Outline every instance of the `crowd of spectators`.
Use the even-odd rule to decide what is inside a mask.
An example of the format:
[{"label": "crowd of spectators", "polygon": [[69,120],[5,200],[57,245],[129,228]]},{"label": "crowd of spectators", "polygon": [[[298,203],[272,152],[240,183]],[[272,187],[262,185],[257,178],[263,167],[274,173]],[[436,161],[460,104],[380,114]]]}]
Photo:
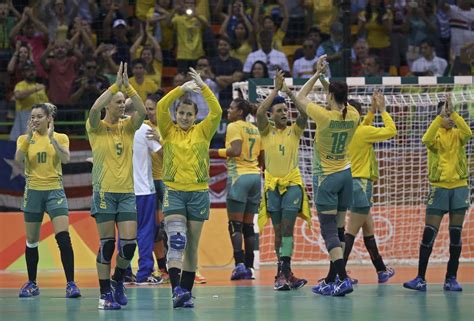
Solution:
[{"label": "crowd of spectators", "polygon": [[[120,62],[130,63],[130,82],[145,101],[147,95],[166,92],[171,87],[187,80],[186,72],[191,65],[202,73],[206,82],[219,98],[222,107],[226,110],[232,98],[232,83],[250,78],[273,77],[277,70],[283,70],[287,77],[308,78],[313,74],[315,64],[321,55],[326,54],[329,65],[328,72],[331,77],[352,76],[366,76],[377,77],[393,75],[435,76],[472,75],[474,54],[474,0],[351,0],[351,75],[346,75],[343,66],[343,33],[341,0],[53,0],[0,0],[0,113],[16,123],[10,137],[14,140],[24,129],[28,105],[49,101],[58,106],[58,118],[65,120],[84,119],[84,111],[88,110],[95,99],[113,82]],[[199,119],[205,116],[207,106],[202,104]],[[198,96],[185,98],[202,102]]]}]

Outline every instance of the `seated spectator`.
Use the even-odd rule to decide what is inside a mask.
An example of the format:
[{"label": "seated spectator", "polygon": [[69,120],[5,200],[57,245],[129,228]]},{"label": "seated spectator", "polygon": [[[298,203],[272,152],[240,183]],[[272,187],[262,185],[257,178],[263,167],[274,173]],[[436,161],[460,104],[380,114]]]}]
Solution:
[{"label": "seated spectator", "polygon": [[[283,46],[283,41],[285,37],[288,28],[288,24],[289,18],[288,13],[285,2],[282,0],[278,0],[280,10],[279,12],[282,17],[282,20],[280,24],[275,23],[274,19],[280,17],[275,17],[268,15],[264,16],[261,23],[259,17],[259,10],[257,9],[261,7],[261,0],[259,0],[259,3],[257,3],[257,8],[254,12],[254,22],[256,25],[256,31],[259,36],[261,30],[265,30],[269,31],[273,33],[272,42],[272,47],[276,50],[281,51]],[[259,46],[261,47],[260,39],[258,39]]]},{"label": "seated spectator", "polygon": [[[232,94],[232,83],[240,81],[243,79],[242,64],[239,60],[230,56],[230,41],[226,36],[221,36],[218,40],[218,54],[216,58],[211,59],[211,64],[212,72],[215,76],[215,82],[220,86],[219,102],[223,110],[227,109],[233,99]],[[226,115],[225,111],[223,115]]]},{"label": "seated spectator", "polygon": [[381,77],[389,75],[385,73],[384,73],[381,62],[378,56],[372,55],[371,55],[366,58],[364,66],[364,76],[369,77]]},{"label": "seated spectator", "polygon": [[79,109],[88,110],[93,105],[95,101],[109,86],[109,82],[106,77],[97,73],[98,67],[97,60],[93,57],[89,57],[85,59],[84,68],[84,74],[81,76],[75,79],[72,86],[70,99],[72,104],[76,105]]},{"label": "seated spectator", "polygon": [[14,48],[12,48],[10,39],[9,34],[13,29],[17,20],[18,20],[22,17],[15,8],[10,0],[6,2],[0,2],[0,72],[5,71],[5,67],[12,56]]},{"label": "seated spectator", "polygon": [[359,14],[358,19],[358,31],[360,36],[366,35],[370,53],[381,57],[384,69],[388,68],[391,62],[391,48],[390,37],[393,17],[391,11],[387,9],[383,0],[370,0],[367,4],[366,9]]},{"label": "seated spectator", "polygon": [[[55,104],[61,112],[60,106],[70,105],[70,101],[69,97],[73,82],[77,75],[78,66],[82,59],[82,53],[72,46],[69,40],[58,40],[49,44],[40,59],[43,66],[44,70],[48,72],[48,96],[53,104]],[[59,112],[58,116],[62,114]]]},{"label": "seated spectator", "polygon": [[[40,60],[41,56],[46,48],[48,43],[48,36],[47,38],[48,31],[47,27],[38,19],[34,16],[32,8],[26,7],[19,22],[13,28],[10,33],[10,38],[13,43],[20,41],[28,43],[32,49],[33,60],[36,65],[37,73],[37,77],[46,78],[47,74],[44,70]],[[22,34],[20,36],[19,34],[21,30]]]},{"label": "seated spectator", "polygon": [[260,37],[261,49],[253,52],[248,56],[243,69],[244,73],[248,76],[251,70],[252,65],[257,61],[262,61],[266,63],[270,77],[273,78],[275,77],[277,70],[283,70],[286,76],[290,76],[290,69],[288,61],[286,56],[283,52],[276,50],[272,48],[272,32],[267,30],[262,30],[259,35]]},{"label": "seated spectator", "polygon": [[143,59],[136,59],[132,61],[132,72],[133,76],[129,80],[130,85],[136,90],[138,95],[145,101],[148,95],[155,94],[159,88],[153,80],[147,76],[145,68],[146,64]]},{"label": "seated spectator", "polygon": [[352,76],[356,77],[363,76],[364,74],[364,66],[367,56],[368,58],[369,52],[369,48],[366,40],[362,39],[359,39],[354,45],[353,49],[356,57],[352,64]]},{"label": "seated spectator", "polygon": [[149,78],[155,82],[158,88],[161,88],[162,68],[162,62],[163,58],[160,46],[156,39],[152,36],[151,30],[148,29],[146,23],[145,27],[141,26],[139,35],[134,43],[130,49],[130,56],[134,59],[141,58],[145,63],[145,68],[146,74]]},{"label": "seated spectator", "polygon": [[184,4],[178,3],[170,15],[173,27],[177,34],[177,51],[176,55],[178,71],[183,72],[187,72],[189,68],[195,65],[197,58],[204,56],[203,41],[203,30],[210,25],[204,16],[200,16],[196,14],[196,0],[184,0]]},{"label": "seated spectator", "polygon": [[44,85],[36,82],[36,66],[32,61],[28,60],[21,66],[24,80],[19,82],[14,88],[15,106],[15,120],[10,135],[10,140],[16,141],[18,137],[26,132],[27,126],[30,119],[31,111],[31,107],[35,104],[49,102]]},{"label": "seated spectator", "polygon": [[[312,27],[308,32],[306,38],[307,39],[312,40],[315,45],[316,49],[318,48],[321,43],[321,31],[316,27]],[[294,56],[294,60],[300,59],[304,56],[304,52],[303,48],[299,48],[295,51]]]},{"label": "seated spectator", "polygon": [[41,13],[45,22],[47,23],[48,31],[48,35],[50,40],[63,40],[67,39],[67,35],[69,26],[73,23],[74,19],[77,15],[78,11],[78,1],[69,1],[68,5],[67,7],[64,0],[49,0],[44,7],[42,13]]},{"label": "seated spectator", "polygon": [[420,47],[421,57],[415,60],[411,68],[411,72],[416,76],[435,76],[439,77],[444,75],[447,65],[448,65],[446,60],[442,58],[437,57],[434,50],[434,45],[432,41],[428,40],[421,41]]},{"label": "seated spectator", "polygon": [[32,56],[31,49],[28,44],[20,41],[17,41],[16,45],[16,49],[9,62],[7,67],[7,71],[9,75],[9,79],[7,91],[7,99],[10,98],[8,94],[13,93],[14,88],[17,83],[23,80],[23,74],[22,67],[28,60],[33,62]]},{"label": "seated spectator", "polygon": [[257,61],[252,65],[250,73],[249,78],[269,78],[268,68],[266,64],[264,62],[260,61]]},{"label": "seated spectator", "polygon": [[293,78],[310,78],[314,74],[313,70],[313,66],[317,61],[318,59],[316,55],[316,48],[314,43],[311,39],[306,39],[303,44],[304,57],[296,60],[293,65]]}]

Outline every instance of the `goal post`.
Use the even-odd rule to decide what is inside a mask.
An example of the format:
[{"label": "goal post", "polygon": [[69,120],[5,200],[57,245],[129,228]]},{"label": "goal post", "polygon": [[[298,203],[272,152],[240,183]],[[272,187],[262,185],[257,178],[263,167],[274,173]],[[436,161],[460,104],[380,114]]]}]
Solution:
[{"label": "goal post", "polygon": [[[374,146],[379,165],[380,177],[374,184],[374,201],[372,211],[375,223],[376,236],[381,253],[387,262],[404,263],[415,263],[418,259],[419,244],[425,220],[425,205],[428,193],[429,184],[427,176],[427,151],[420,139],[436,115],[438,102],[444,100],[447,94],[451,94],[455,109],[473,129],[474,125],[474,82],[472,76],[459,76],[455,77],[391,77],[369,78],[346,78],[336,79],[346,81],[349,87],[349,99],[354,99],[362,103],[364,115],[370,105],[372,93],[376,87],[383,92],[387,108],[397,127],[397,137]],[[305,222],[298,218],[295,231],[293,262],[309,264],[327,262],[327,253],[320,233],[317,216],[313,215],[312,230],[308,229]],[[311,201],[313,200],[312,185],[312,156],[315,125],[311,119],[300,142],[299,164]],[[250,79],[244,82],[233,83],[234,97],[241,97],[255,103],[261,102],[273,89],[273,79]],[[462,261],[474,261],[474,211],[471,207],[466,215],[462,237],[463,241]],[[260,231],[259,240],[260,260],[262,264],[275,262],[273,231],[270,224]],[[449,257],[449,238],[446,218],[445,216],[431,256],[433,261],[446,262]],[[470,176],[469,175],[470,205],[474,200],[474,180],[472,176],[474,169],[474,138],[466,146]],[[355,242],[351,260],[364,263],[370,261],[360,234]],[[326,105],[326,95],[319,81],[307,97],[321,105]],[[288,79],[284,80],[292,91],[298,92],[307,79]],[[295,119],[298,112],[285,94],[281,93],[290,108],[290,119]],[[382,126],[381,118],[377,116],[373,126]]]}]

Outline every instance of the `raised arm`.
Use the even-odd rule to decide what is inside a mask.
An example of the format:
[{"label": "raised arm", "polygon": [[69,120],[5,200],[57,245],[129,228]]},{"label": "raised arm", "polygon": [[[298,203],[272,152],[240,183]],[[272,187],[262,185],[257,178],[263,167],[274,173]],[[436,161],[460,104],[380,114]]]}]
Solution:
[{"label": "raised arm", "polygon": [[146,35],[147,35],[147,39],[149,39],[153,48],[154,48],[154,56],[153,58],[158,61],[161,62],[163,61],[163,57],[161,48],[159,43],[156,39],[146,27],[147,32]]},{"label": "raised arm", "polygon": [[454,122],[454,123],[459,131],[460,135],[460,140],[462,145],[465,145],[473,135],[471,130],[469,126],[465,121],[458,113],[454,111],[454,109],[451,96],[448,96],[446,100],[446,112]]},{"label": "raised arm", "polygon": [[278,95],[278,91],[282,88],[282,79],[284,79],[284,73],[280,69],[277,74],[274,80],[274,88],[261,104],[259,106],[256,113],[257,127],[262,134],[267,128],[269,123],[267,116],[267,112],[276,96]]},{"label": "raised arm", "polygon": [[[306,113],[306,112],[301,111],[303,108],[297,106],[297,109],[300,111],[296,120],[296,123],[299,128],[304,129],[306,128],[308,117]],[[284,77],[282,80],[282,91],[287,94],[295,105],[298,103],[298,99],[295,97],[293,93],[288,87],[284,81]],[[277,75],[277,77],[282,77],[279,75]]]},{"label": "raised arm", "polygon": [[322,73],[326,67],[326,55],[323,55],[318,59],[317,64],[317,69],[315,74],[306,82],[298,93],[293,101],[300,112],[306,113],[306,109],[307,105],[311,102],[307,97],[307,96],[314,86]]},{"label": "raised arm", "polygon": [[90,124],[91,128],[97,127],[100,121],[101,111],[109,104],[113,97],[120,89],[122,85],[123,81],[123,62],[121,62],[117,74],[116,82],[101,94],[99,98],[95,102],[91,108],[88,119]]},{"label": "raised arm", "polygon": [[441,123],[444,115],[446,115],[446,110],[444,105],[441,112],[441,114],[436,117],[430,125],[425,133],[422,138],[422,143],[429,149],[433,151],[436,151],[437,149],[435,145],[436,140],[435,142],[437,132],[440,127],[441,127]]},{"label": "raised arm", "polygon": [[281,30],[286,33],[288,29],[289,17],[288,10],[285,3],[285,0],[278,0],[279,5],[281,14],[282,14],[282,21],[280,27]]},{"label": "raised arm", "polygon": [[143,25],[141,23],[140,27],[140,31],[138,36],[135,41],[130,48],[129,53],[130,51],[130,56],[133,60],[136,56],[136,53],[138,48],[143,41],[145,37],[145,34]]},{"label": "raised arm", "polygon": [[134,127],[136,129],[140,128],[145,118],[146,114],[146,110],[143,101],[137,93],[135,89],[130,85],[128,77],[127,68],[127,63],[125,63],[123,67],[123,73],[122,77],[123,85],[127,94],[127,96],[131,99],[136,112],[131,116],[131,120]]},{"label": "raised arm", "polygon": [[380,142],[384,141],[393,137],[397,134],[396,126],[393,120],[389,114],[386,110],[383,93],[376,91],[373,96],[373,104],[381,114],[384,123],[384,127],[380,127],[368,126],[364,127],[366,134],[364,138],[367,142],[371,143]]}]

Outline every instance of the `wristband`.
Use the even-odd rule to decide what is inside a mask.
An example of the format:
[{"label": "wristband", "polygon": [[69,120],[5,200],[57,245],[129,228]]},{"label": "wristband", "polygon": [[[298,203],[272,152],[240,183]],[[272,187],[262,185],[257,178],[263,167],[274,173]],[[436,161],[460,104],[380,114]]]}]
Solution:
[{"label": "wristband", "polygon": [[220,148],[222,149],[218,149],[218,153],[219,157],[226,158],[227,158],[227,149],[225,148]]},{"label": "wristband", "polygon": [[19,150],[26,154],[28,150],[30,143],[29,139],[25,139],[19,147]]},{"label": "wristband", "polygon": [[109,87],[108,90],[113,94],[114,94],[118,93],[119,89],[119,88],[115,83]]},{"label": "wristband", "polygon": [[129,87],[125,87],[126,93],[129,98],[133,97],[133,96],[137,95],[137,93],[135,89],[131,86],[127,86]]}]

